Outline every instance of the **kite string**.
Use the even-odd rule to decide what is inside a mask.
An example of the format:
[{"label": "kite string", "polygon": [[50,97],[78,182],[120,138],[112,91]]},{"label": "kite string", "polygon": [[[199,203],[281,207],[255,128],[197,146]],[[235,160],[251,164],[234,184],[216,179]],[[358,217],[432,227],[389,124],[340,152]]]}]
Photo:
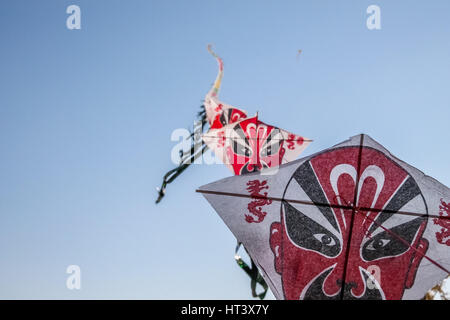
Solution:
[{"label": "kite string", "polygon": [[[238,197],[254,199],[262,199],[276,201],[281,202],[283,201],[301,204],[305,205],[309,205],[323,207],[328,207],[334,209],[352,210],[352,206],[341,205],[320,203],[318,202],[305,201],[292,199],[288,199],[266,195],[252,195],[240,193],[225,192],[208,190],[203,190],[197,189],[196,192],[208,194],[220,195],[234,197]],[[394,210],[372,208],[360,207],[360,211],[365,212],[369,211],[374,212],[383,212],[401,215],[419,216],[423,216],[423,214],[411,212],[403,211],[392,211]],[[450,220],[450,216],[440,216],[428,214],[426,217],[446,220]]]}]

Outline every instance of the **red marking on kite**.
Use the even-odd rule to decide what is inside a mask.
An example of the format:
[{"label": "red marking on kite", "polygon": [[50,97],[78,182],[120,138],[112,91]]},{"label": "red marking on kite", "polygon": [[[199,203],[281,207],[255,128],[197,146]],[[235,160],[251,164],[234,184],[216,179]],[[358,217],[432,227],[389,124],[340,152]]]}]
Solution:
[{"label": "red marking on kite", "polygon": [[224,131],[220,131],[219,133],[218,131],[218,138],[219,136],[218,143],[218,147],[223,147],[225,146],[226,136],[225,138],[225,133]]},{"label": "red marking on kite", "polygon": [[289,134],[288,137],[287,141],[286,139],[287,145],[289,150],[294,150],[295,148],[295,143],[297,143],[297,145],[302,145],[304,142],[304,138],[302,137],[297,136],[293,134]]},{"label": "red marking on kite", "polygon": [[295,135],[293,134],[289,134],[288,137],[287,142],[286,140],[288,149],[293,150],[295,148],[294,143]]},{"label": "red marking on kite", "polygon": [[262,211],[262,207],[266,205],[270,205],[273,201],[271,199],[267,199],[267,192],[261,193],[262,190],[270,188],[267,184],[267,180],[262,181],[256,180],[250,180],[247,184],[247,190],[252,197],[257,197],[257,199],[252,200],[248,205],[248,210],[251,215],[245,214],[245,218],[246,222],[251,223],[259,223],[263,221],[267,213],[267,212]]},{"label": "red marking on kite", "polygon": [[[433,219],[434,224],[438,225],[442,227],[440,231],[441,232],[436,232],[436,237],[438,242],[445,245],[450,246],[450,220],[446,219],[437,218]],[[449,216],[450,218],[450,203],[445,203],[442,198],[441,200],[441,204],[439,207],[439,216],[443,218],[444,217],[448,218]]]}]

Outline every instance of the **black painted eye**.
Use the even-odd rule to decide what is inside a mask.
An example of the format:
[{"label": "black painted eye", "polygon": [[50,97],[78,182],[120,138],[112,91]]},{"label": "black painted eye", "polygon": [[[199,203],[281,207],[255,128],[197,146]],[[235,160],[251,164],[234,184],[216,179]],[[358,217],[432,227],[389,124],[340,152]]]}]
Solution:
[{"label": "black painted eye", "polygon": [[235,154],[244,156],[249,157],[250,157],[251,153],[251,151],[249,147],[241,143],[236,140],[233,140],[233,150]]},{"label": "black painted eye", "polygon": [[300,247],[318,252],[329,257],[334,257],[338,255],[340,251],[340,244],[339,239],[328,230],[302,213],[302,212],[295,208],[287,202],[283,200],[283,204],[286,220],[286,229],[290,239],[293,243]]},{"label": "black painted eye", "polygon": [[227,125],[230,121],[233,110],[231,109],[227,109],[223,111],[220,117],[220,121],[223,126]]},{"label": "black painted eye", "polygon": [[263,157],[270,156],[274,154],[278,153],[281,145],[281,134],[279,134],[279,130],[274,130],[267,138],[266,142],[263,145],[260,152],[260,156]]},{"label": "black painted eye", "polygon": [[263,148],[260,153],[260,156],[263,157],[270,156],[272,154],[272,150],[271,146],[269,146],[264,148]]},{"label": "black painted eye", "polygon": [[421,217],[399,225],[389,230],[381,232],[375,236],[363,246],[362,252],[362,256],[366,261],[370,261],[381,258],[395,256],[402,254],[409,249],[424,218]]},{"label": "black painted eye", "polygon": [[367,246],[367,250],[380,250],[388,244],[391,240],[389,239],[377,239],[377,240],[371,243]]},{"label": "black painted eye", "polygon": [[326,234],[314,234],[313,236],[318,240],[324,245],[330,246],[334,246],[336,243],[334,239],[328,235]]}]

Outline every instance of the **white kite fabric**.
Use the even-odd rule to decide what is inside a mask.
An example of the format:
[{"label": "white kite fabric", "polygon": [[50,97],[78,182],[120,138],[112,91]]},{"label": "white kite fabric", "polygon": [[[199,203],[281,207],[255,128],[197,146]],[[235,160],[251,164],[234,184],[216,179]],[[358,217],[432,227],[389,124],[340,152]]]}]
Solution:
[{"label": "white kite fabric", "polygon": [[449,188],[395,157],[382,146],[367,135],[359,135],[316,154],[282,165],[270,174],[264,171],[234,176],[200,187],[198,191],[202,193],[235,236],[245,247],[277,299],[421,299],[431,287],[439,283],[450,273],[450,192]]}]

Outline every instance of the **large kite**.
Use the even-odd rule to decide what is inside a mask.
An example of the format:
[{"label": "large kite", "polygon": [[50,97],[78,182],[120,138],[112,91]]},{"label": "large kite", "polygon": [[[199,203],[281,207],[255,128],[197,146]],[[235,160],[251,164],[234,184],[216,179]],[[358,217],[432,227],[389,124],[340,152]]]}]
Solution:
[{"label": "large kite", "polygon": [[203,186],[199,189],[236,237],[244,245],[277,299],[421,299],[431,287],[442,281],[450,272],[450,190],[434,179],[395,157],[382,146],[367,135],[358,135],[327,150],[281,166],[275,174],[265,176],[264,171],[231,177]]}]

